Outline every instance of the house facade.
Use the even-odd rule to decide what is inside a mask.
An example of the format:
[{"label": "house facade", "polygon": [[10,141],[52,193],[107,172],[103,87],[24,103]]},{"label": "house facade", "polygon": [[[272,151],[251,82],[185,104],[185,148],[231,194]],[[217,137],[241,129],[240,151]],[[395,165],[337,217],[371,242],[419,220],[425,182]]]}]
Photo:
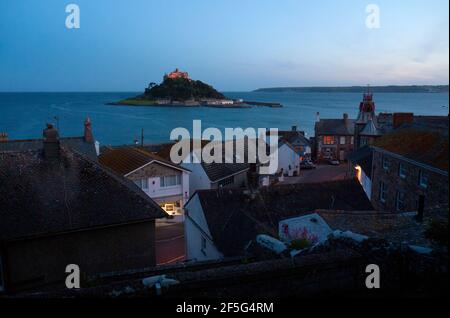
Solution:
[{"label": "house facade", "polygon": [[121,147],[119,148],[105,148],[99,158],[99,162],[124,177],[134,182],[140,189],[157,203],[170,215],[177,221],[183,221],[184,217],[183,207],[189,198],[190,192],[189,180],[191,171],[178,165],[173,164],[145,150],[138,147]]},{"label": "house facade", "polygon": [[10,293],[43,287],[65,288],[66,266],[70,264],[78,265],[82,274],[82,284],[97,275],[115,272],[123,272],[155,266],[155,220],[168,216],[162,209],[131,182],[104,168],[93,159],[68,145],[60,139],[57,130],[50,124],[44,131],[43,140],[5,142],[0,153],[0,291]]},{"label": "house facade", "polygon": [[426,210],[441,207],[448,207],[449,186],[448,181],[448,130],[438,131],[414,127],[405,127],[381,138],[373,148],[372,191],[372,203],[376,209],[401,212],[406,211],[417,211],[421,203]]}]

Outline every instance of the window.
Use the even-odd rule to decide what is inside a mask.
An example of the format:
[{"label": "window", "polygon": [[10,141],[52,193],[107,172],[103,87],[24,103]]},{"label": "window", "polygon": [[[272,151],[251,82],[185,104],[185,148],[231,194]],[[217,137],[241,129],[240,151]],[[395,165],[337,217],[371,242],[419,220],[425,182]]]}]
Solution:
[{"label": "window", "polygon": [[390,165],[390,163],[387,157],[383,156],[382,160],[382,164],[383,168],[385,171],[389,171]]},{"label": "window", "polygon": [[387,187],[385,183],[384,182],[380,182],[379,196],[379,200],[383,203],[387,202],[386,201],[387,195]]},{"label": "window", "polygon": [[137,186],[143,190],[148,190],[149,186],[148,179],[142,179],[138,180],[135,180],[134,182]]},{"label": "window", "polygon": [[232,176],[223,180],[219,181],[219,187],[223,187],[225,186],[234,184],[234,176]]},{"label": "window", "polygon": [[351,143],[353,146],[354,142],[354,137],[351,137]]},{"label": "window", "polygon": [[340,137],[340,143],[341,145],[345,145],[346,143],[346,137]]},{"label": "window", "polygon": [[201,251],[205,256],[206,254],[207,242],[205,238],[202,235],[201,240]]},{"label": "window", "polygon": [[396,207],[397,211],[403,211],[405,208],[405,192],[399,191],[397,191],[396,202]]},{"label": "window", "polygon": [[427,175],[424,171],[420,170],[419,175],[419,186],[421,186],[421,187],[426,189],[428,186],[428,177]]},{"label": "window", "polygon": [[333,145],[334,143],[334,136],[324,136],[323,139],[323,143],[326,145]]},{"label": "window", "polygon": [[164,188],[165,187],[171,187],[176,186],[181,184],[181,175],[174,175],[170,176],[165,176],[160,178],[160,187]]},{"label": "window", "polygon": [[400,162],[399,169],[399,177],[404,179],[405,177],[406,179],[407,170],[405,165],[401,163]]}]

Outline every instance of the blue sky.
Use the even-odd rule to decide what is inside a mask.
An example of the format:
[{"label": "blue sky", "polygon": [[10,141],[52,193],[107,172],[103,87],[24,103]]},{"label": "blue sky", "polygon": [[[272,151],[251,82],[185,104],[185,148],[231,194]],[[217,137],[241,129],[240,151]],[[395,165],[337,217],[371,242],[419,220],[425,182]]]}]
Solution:
[{"label": "blue sky", "polygon": [[[448,0],[334,0],[132,0],[75,0],[71,1],[51,0],[1,0],[0,5],[0,91],[140,91],[151,81],[160,82],[163,74],[177,67],[189,72],[193,78],[205,81],[224,91],[240,91],[273,86],[321,86],[407,84],[449,84],[449,33]],[[81,11],[81,28],[69,30],[65,26],[65,6],[70,3],[78,4]],[[376,3],[381,11],[381,29],[366,28],[366,5]]]}]

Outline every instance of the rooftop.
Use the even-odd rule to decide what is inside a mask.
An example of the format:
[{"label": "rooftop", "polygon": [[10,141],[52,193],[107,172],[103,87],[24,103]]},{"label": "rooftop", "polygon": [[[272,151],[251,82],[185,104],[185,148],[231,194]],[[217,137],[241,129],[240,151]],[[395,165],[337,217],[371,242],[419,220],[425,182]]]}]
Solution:
[{"label": "rooftop", "polygon": [[227,256],[234,256],[242,253],[245,246],[259,234],[266,234],[277,236],[278,232],[278,224],[280,220],[306,214],[317,209],[360,210],[374,210],[361,186],[356,179],[323,183],[286,185],[261,189],[253,195],[242,189],[204,190],[196,192],[201,203],[214,243]]},{"label": "rooftop", "polygon": [[0,220],[0,240],[7,240],[115,225],[136,222],[147,221],[167,216],[163,210],[131,182],[102,167],[96,162],[66,146],[61,146],[59,150],[59,159],[51,160],[45,158],[42,150],[27,150],[16,152],[0,152]]},{"label": "rooftop", "polygon": [[316,122],[315,126],[316,136],[325,135],[353,135],[354,131],[355,119],[347,119],[347,123],[342,119],[320,119],[320,121]]},{"label": "rooftop", "polygon": [[382,137],[375,142],[374,146],[405,157],[412,160],[446,171],[448,171],[449,161],[449,149],[448,128],[445,130],[431,128],[426,125],[420,124],[405,125]]}]

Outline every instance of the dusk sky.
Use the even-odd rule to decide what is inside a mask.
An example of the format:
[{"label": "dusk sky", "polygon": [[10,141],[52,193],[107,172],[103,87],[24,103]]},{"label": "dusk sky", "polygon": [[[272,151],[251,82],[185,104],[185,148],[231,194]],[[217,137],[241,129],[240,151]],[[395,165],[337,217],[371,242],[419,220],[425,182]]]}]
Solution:
[{"label": "dusk sky", "polygon": [[[190,73],[191,77],[207,82],[222,91],[241,91],[274,86],[327,86],[405,84],[449,84],[449,32],[448,0],[349,0],[343,1],[257,0],[76,0],[67,2],[59,0],[0,0],[0,91],[141,91],[150,82],[160,82],[164,73],[177,67]],[[76,3],[81,9],[80,29],[67,29],[65,6],[70,3]],[[366,5],[375,3],[381,9],[379,30],[366,28]]]}]

